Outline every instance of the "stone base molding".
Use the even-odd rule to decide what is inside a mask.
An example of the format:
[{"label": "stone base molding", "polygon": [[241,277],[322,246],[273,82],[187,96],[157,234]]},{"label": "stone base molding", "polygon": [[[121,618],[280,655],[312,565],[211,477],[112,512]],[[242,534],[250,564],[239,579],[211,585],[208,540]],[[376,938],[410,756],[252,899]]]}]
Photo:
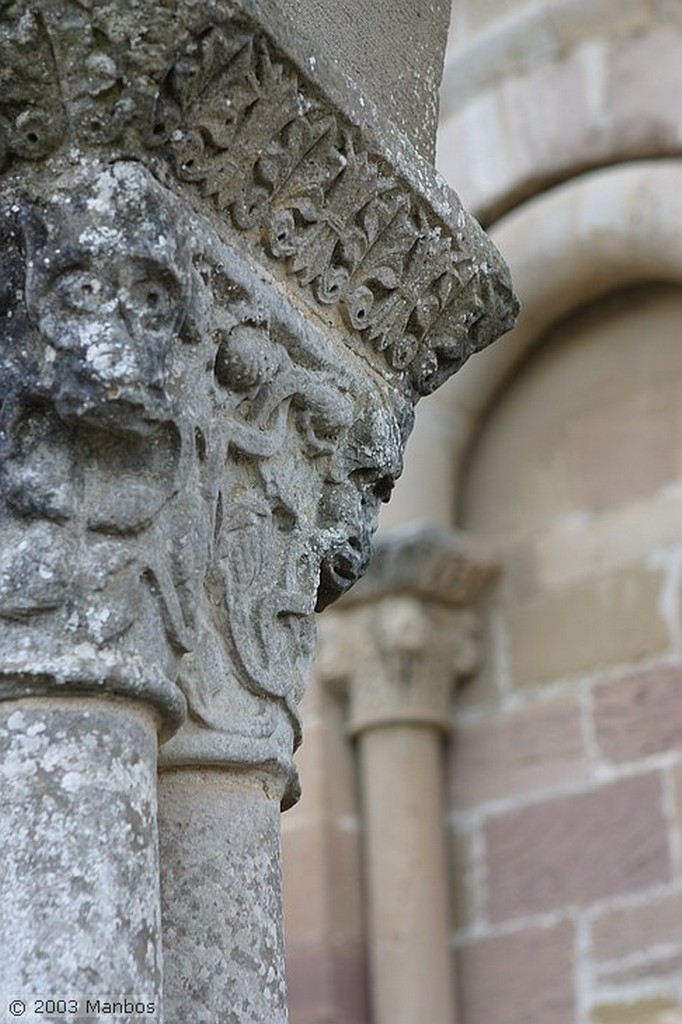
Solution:
[{"label": "stone base molding", "polygon": [[[298,783],[292,755],[302,736],[298,709],[314,647],[314,616],[348,590],[367,567],[379,505],[390,497],[417,402],[512,324],[517,309],[505,265],[485,235],[402,135],[382,128],[364,96],[321,62],[311,64],[274,8],[213,2],[76,4],[68,0],[9,1],[0,9],[0,687],[10,711],[4,736],[33,767],[67,792],[37,843],[52,848],[54,941],[87,966],[92,960],[90,917],[65,910],[78,873],[78,855],[63,820],[101,822],[98,868],[87,867],[88,906],[141,904],[108,938],[111,968],[102,974],[18,964],[38,949],[19,941],[7,970],[18,999],[38,993],[107,984],[111,997],[158,993],[158,877],[150,728],[161,740],[164,925],[167,939],[168,1021],[284,1021],[277,811],[297,800]],[[127,730],[129,740],[101,756],[139,758],[127,792],[113,802],[93,765],[105,738]],[[130,817],[130,870],[118,866],[128,847],[114,839]],[[37,888],[17,908],[25,917],[42,898]],[[2,833],[16,813],[11,797]],[[225,909],[212,918],[216,892]]]}]

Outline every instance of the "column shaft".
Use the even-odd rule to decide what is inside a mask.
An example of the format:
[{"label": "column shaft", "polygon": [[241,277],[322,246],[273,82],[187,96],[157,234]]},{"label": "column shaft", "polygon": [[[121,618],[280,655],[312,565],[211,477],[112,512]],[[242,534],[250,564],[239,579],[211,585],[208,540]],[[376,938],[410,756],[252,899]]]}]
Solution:
[{"label": "column shaft", "polygon": [[280,851],[280,789],[255,773],[234,772],[224,769],[186,769],[163,771],[159,784],[159,829],[163,862],[162,901],[164,928],[165,998],[167,1024],[283,1024],[287,1020],[283,954]]},{"label": "column shaft", "polygon": [[371,958],[371,982],[374,1013],[373,1024],[455,1024],[455,1011],[448,948],[449,895],[443,830],[442,733],[431,727],[411,724],[366,730],[358,739],[366,833],[365,859]]},{"label": "column shaft", "polygon": [[[6,1020],[12,1000],[22,1000],[27,1006],[21,1021],[65,1020],[100,1019],[109,1002],[123,1003],[116,1019],[147,1020],[140,1010],[144,1003],[149,1020],[161,1021],[161,957],[156,809],[156,722],[153,713],[131,702],[76,698],[9,701],[0,704],[0,788],[3,810],[0,820],[0,845],[3,861],[1,888],[3,951],[0,979],[0,1019]],[[66,1000],[68,1004],[50,1017],[36,1000]]]}]

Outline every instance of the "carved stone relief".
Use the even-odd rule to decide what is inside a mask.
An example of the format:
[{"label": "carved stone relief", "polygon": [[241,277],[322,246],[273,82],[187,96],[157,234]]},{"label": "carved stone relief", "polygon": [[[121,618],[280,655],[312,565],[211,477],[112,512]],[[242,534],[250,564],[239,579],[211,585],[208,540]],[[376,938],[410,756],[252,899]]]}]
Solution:
[{"label": "carved stone relief", "polygon": [[[294,282],[321,318],[337,327],[377,365],[389,366],[397,383],[417,396],[432,391],[470,356],[511,326],[516,308],[504,263],[452,192],[424,177],[425,169],[403,138],[392,160],[373,133],[359,127],[366,101],[340,82],[335,84],[346,96],[347,113],[335,106],[292,54],[287,57],[250,16],[250,7],[205,2],[183,5],[170,22],[163,5],[115,0],[101,11],[84,9],[74,0],[37,0],[27,8],[17,0],[0,11],[0,169],[73,149],[105,147],[109,155],[135,156],[184,188],[189,200],[208,205],[229,236],[236,236],[277,273]],[[337,77],[328,67],[321,79],[335,82]],[[428,184],[431,204],[422,196]]]},{"label": "carved stone relief", "polygon": [[405,141],[393,158],[363,122],[357,93],[345,86],[345,106],[332,103],[295,56],[285,56],[244,8],[198,0],[169,13],[164,3],[113,1],[99,9],[76,0],[0,1],[0,674],[6,694],[103,689],[140,696],[156,705],[169,736],[190,711],[184,726],[162,751],[164,762],[267,765],[288,779],[288,803],[297,792],[290,752],[301,736],[297,708],[313,653],[313,616],[350,588],[367,566],[379,504],[390,496],[417,400],[511,324],[515,310],[505,266],[478,227],[438,185],[425,200],[424,167]]},{"label": "carved stone relief", "polygon": [[289,755],[300,734],[296,707],[305,685],[314,642],[313,612],[326,606],[355,582],[367,564],[379,506],[390,494],[412,418],[411,403],[374,375],[349,351],[342,355],[247,267],[141,165],[120,161],[111,166],[90,165],[78,180],[51,176],[43,198],[6,193],[0,217],[4,287],[0,302],[2,539],[0,546],[0,632],[4,681],[19,695],[54,685],[90,690],[99,683],[119,693],[134,690],[156,702],[173,730],[187,699],[191,723],[168,749],[168,757],[271,764],[294,777]]}]

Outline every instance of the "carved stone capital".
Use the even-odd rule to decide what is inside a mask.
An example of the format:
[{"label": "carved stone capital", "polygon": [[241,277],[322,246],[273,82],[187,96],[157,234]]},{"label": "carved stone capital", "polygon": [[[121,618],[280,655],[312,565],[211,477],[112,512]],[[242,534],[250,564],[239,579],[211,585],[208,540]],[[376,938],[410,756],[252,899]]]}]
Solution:
[{"label": "carved stone capital", "polygon": [[290,803],[297,789],[291,754],[301,735],[297,710],[314,646],[313,616],[346,591],[367,566],[377,513],[398,474],[415,402],[513,323],[516,307],[505,266],[490,242],[402,137],[381,138],[359,92],[325,69],[322,89],[283,25],[262,28],[258,4],[199,1],[168,8],[151,0],[90,6],[68,0],[0,3],[0,681],[4,696],[101,691],[144,699],[157,709],[164,737],[183,727],[162,750],[161,765],[212,764],[260,767],[284,778]]},{"label": "carved stone capital", "polygon": [[341,602],[336,611],[321,621],[316,670],[323,682],[346,691],[350,699],[349,726],[352,733],[395,724],[428,725],[448,733],[450,726],[450,701],[455,683],[478,667],[478,615],[473,605],[497,568],[489,552],[463,534],[432,526],[419,526],[394,531],[381,537],[370,569],[361,584]]}]

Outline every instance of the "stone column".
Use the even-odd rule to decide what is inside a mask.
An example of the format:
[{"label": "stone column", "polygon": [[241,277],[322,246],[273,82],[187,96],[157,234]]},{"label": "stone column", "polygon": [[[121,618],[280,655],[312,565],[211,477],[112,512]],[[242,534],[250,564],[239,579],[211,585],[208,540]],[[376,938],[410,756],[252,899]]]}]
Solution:
[{"label": "stone column", "polygon": [[367,896],[371,992],[374,1024],[413,1024],[417,1021],[454,1024],[456,1013],[449,939],[450,896],[443,819],[445,813],[443,743],[451,728],[450,702],[455,683],[475,668],[477,617],[472,605],[494,569],[489,556],[464,536],[435,526],[408,527],[383,535],[370,570],[360,585],[320,627],[319,672],[328,683],[343,687],[349,695],[349,729],[357,739],[365,840],[365,888]]},{"label": "stone column", "polygon": [[[160,731],[162,878],[167,1022],[278,1022],[285,1018],[279,885],[279,808],[295,801],[299,789],[291,756],[302,735],[297,711],[314,645],[313,617],[353,584],[367,566],[378,509],[398,476],[415,403],[511,324],[517,307],[501,257],[405,137],[384,125],[368,98],[300,45],[272,5],[194,0],[169,6],[148,0],[91,5],[62,0],[9,1],[0,12],[0,669],[12,757],[6,827],[21,816],[20,800],[41,820],[40,843],[52,872],[51,920],[63,939],[71,974],[21,939],[5,969],[29,991],[39,982],[61,997],[65,986],[107,986],[112,997],[148,982],[158,994],[158,963],[142,944],[142,919],[158,952],[153,794],[153,727]],[[86,907],[122,907],[127,899],[136,913],[116,919],[102,950],[92,947]],[[100,837],[101,871],[88,859],[87,879],[65,823]],[[16,914],[40,908],[37,867]],[[74,937],[67,940],[78,904],[68,895],[82,884],[89,893]],[[45,823],[39,805],[42,783],[57,807]],[[100,781],[110,759],[115,798]],[[12,856],[20,875],[26,844]]]}]

